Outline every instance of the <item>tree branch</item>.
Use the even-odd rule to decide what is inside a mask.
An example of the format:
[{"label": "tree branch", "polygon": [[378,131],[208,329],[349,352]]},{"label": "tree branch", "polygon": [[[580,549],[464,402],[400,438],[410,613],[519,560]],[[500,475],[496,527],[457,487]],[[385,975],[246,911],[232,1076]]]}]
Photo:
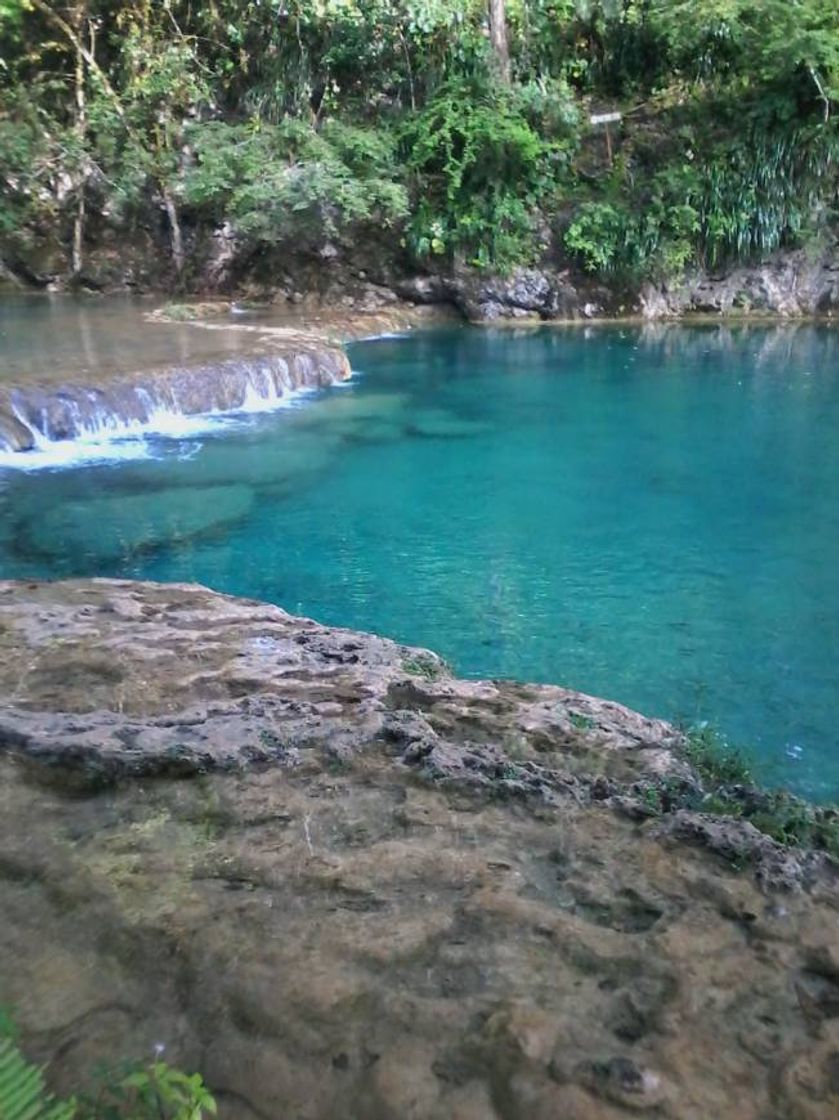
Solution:
[{"label": "tree branch", "polygon": [[84,60],[90,69],[97,77],[121,120],[125,121],[125,112],[117,94],[106,75],[91,52],[85,45],[69,23],[43,0],[30,0],[32,7],[42,14],[62,32],[74,49]]},{"label": "tree branch", "polygon": [[824,106],[824,122],[828,123],[830,116],[831,102],[813,65],[808,62],[807,67],[808,71],[818,91],[819,97]]}]

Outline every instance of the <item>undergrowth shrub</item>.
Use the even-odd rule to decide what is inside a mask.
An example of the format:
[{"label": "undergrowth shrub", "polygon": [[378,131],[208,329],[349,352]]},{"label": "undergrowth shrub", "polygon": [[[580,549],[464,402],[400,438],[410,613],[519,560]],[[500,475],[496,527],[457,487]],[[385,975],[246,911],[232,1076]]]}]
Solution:
[{"label": "undergrowth shrub", "polygon": [[196,158],[184,182],[185,201],[219,220],[229,219],[239,233],[258,243],[320,244],[327,238],[343,236],[354,227],[369,223],[388,226],[399,222],[407,213],[407,193],[397,179],[394,143],[386,131],[361,128],[336,121],[327,122],[318,130],[302,121],[289,118],[277,125],[228,125],[218,121],[195,126],[190,136]]},{"label": "undergrowth shrub", "polygon": [[589,197],[578,206],[564,233],[564,245],[585,271],[629,280],[678,278],[690,264],[713,268],[762,261],[777,250],[817,241],[835,218],[839,171],[839,130],[833,122],[794,127],[787,120],[758,121],[738,135],[721,109],[720,135],[710,134],[706,123],[684,127],[680,152],[652,149],[616,160],[611,174],[590,188]]},{"label": "undergrowth shrub", "polygon": [[824,216],[824,208],[836,196],[839,132],[832,124],[807,127],[776,129],[768,133],[754,132],[747,143],[732,140],[723,146],[708,166],[702,181],[699,197],[701,244],[704,261],[712,267],[733,261],[760,260],[779,248],[797,244],[804,232],[815,227]]},{"label": "undergrowth shrub", "polygon": [[42,1070],[26,1060],[18,1046],[17,1031],[8,1012],[0,1007],[0,1120],[201,1120],[206,1115],[216,1115],[216,1103],[199,1074],[188,1074],[159,1060],[143,1065],[127,1065],[102,1076],[100,1090],[93,1095],[60,1100],[47,1091]]},{"label": "undergrowth shrub", "polygon": [[[408,240],[411,250],[421,260],[440,256],[450,261],[503,271],[531,259],[537,249],[531,211],[547,197],[560,169],[565,168],[572,145],[571,138],[546,140],[530,121],[548,109],[532,99],[524,104],[507,90],[487,84],[452,82],[443,87],[424,110],[408,118],[401,131],[402,151],[411,177],[416,204],[409,226]],[[556,119],[552,127],[561,128]]]},{"label": "undergrowth shrub", "polygon": [[822,850],[839,860],[839,807],[813,804],[783,789],[764,789],[755,784],[748,754],[731,746],[722,734],[709,724],[690,727],[686,733],[685,755],[702,781],[704,792],[697,801],[691,792],[677,796],[670,807],[687,807],[747,821],[761,832],[784,845]]}]

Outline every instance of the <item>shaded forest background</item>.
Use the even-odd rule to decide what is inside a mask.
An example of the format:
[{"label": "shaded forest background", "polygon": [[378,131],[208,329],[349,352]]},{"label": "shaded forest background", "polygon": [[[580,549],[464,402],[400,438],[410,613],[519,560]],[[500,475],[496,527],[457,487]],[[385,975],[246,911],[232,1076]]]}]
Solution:
[{"label": "shaded forest background", "polygon": [[[468,268],[503,273],[517,265],[557,259],[596,277],[626,283],[677,277],[686,269],[760,260],[782,248],[821,249],[834,239],[839,178],[839,4],[834,0],[468,0],[29,0],[0,0],[0,256],[17,275],[37,275],[39,254],[60,254],[68,278],[83,282],[91,249],[109,238],[117,246],[143,234],[159,248],[172,287],[195,287],[209,235],[221,230],[243,258],[285,250],[324,262],[361,244],[383,244],[409,268],[441,273]],[[595,119],[605,113],[622,115],[608,126]]]}]

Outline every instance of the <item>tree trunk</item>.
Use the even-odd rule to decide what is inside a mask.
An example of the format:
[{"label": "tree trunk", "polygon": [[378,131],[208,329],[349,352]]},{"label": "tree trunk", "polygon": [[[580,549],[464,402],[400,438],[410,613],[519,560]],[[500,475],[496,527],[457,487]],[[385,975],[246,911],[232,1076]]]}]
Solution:
[{"label": "tree trunk", "polygon": [[490,39],[493,52],[495,69],[498,77],[505,85],[510,83],[510,62],[507,29],[506,10],[505,0],[489,0],[489,19]]},{"label": "tree trunk", "polygon": [[77,205],[74,219],[71,255],[71,272],[74,279],[79,277],[83,268],[83,245],[86,214],[84,186],[83,178],[77,186]]},{"label": "tree trunk", "polygon": [[184,254],[182,233],[176,201],[170,188],[165,186],[162,190],[163,201],[170,227],[173,264],[177,274],[181,274],[184,264]]},{"label": "tree trunk", "polygon": [[823,120],[826,125],[830,119],[831,102],[817,73],[812,64],[808,64],[808,71],[818,91],[819,99],[823,105]]},{"label": "tree trunk", "polygon": [[71,256],[71,271],[74,278],[80,277],[83,267],[83,244],[86,213],[85,190],[87,175],[86,160],[84,152],[87,129],[85,83],[85,59],[82,47],[87,15],[87,5],[82,3],[76,11],[76,37],[77,35],[75,66],[75,131],[79,146],[79,165],[76,184],[77,204],[74,220]]}]

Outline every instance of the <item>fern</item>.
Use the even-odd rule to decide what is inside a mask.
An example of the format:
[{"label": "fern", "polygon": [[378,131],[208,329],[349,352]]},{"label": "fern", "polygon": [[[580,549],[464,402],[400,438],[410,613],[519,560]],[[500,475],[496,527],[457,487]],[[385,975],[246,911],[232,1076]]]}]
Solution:
[{"label": "fern", "polygon": [[60,1101],[47,1093],[41,1069],[26,1062],[11,1037],[0,1037],[0,1120],[72,1120],[76,1116],[77,1108],[75,1100]]},{"label": "fern", "polygon": [[41,1069],[27,1062],[16,1045],[16,1030],[10,1014],[0,1005],[0,1120],[173,1120],[199,1120],[207,1114],[216,1115],[216,1103],[199,1074],[190,1075],[159,1060],[144,1066],[127,1067],[108,1075],[95,1099],[60,1100],[47,1093]]}]

